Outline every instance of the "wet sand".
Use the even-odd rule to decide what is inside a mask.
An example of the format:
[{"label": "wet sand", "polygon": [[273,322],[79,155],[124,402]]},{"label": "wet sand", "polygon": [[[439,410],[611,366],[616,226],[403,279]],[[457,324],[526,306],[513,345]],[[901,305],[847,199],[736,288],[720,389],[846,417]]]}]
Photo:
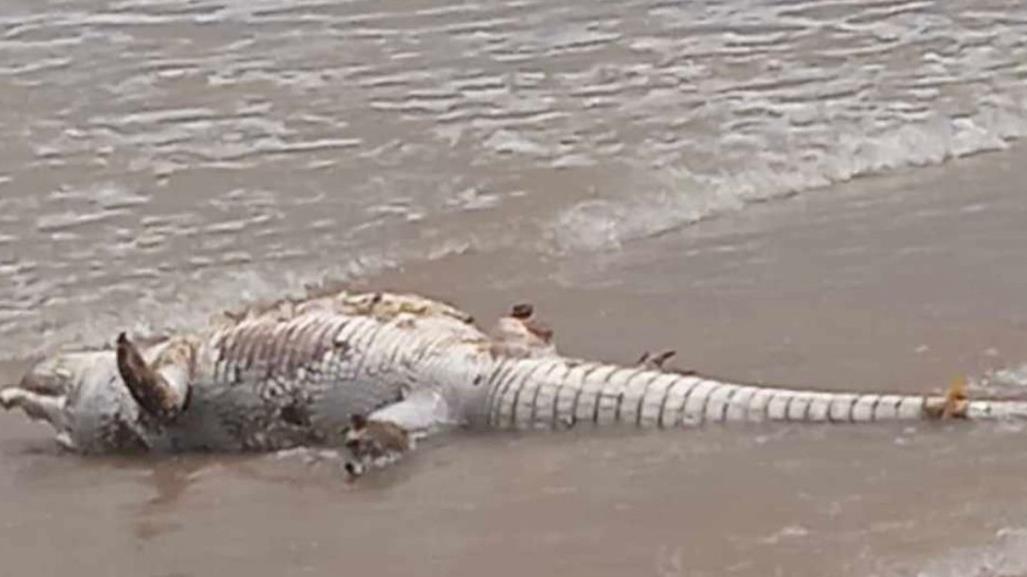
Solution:
[{"label": "wet sand", "polygon": [[[1027,493],[1021,481],[1027,473],[1022,427],[1011,425],[883,425],[860,428],[755,426],[639,434],[626,431],[537,435],[457,434],[428,443],[406,464],[355,485],[345,484],[333,460],[309,464],[299,457],[176,457],[145,459],[82,458],[57,454],[43,429],[6,414],[0,421],[0,518],[4,519],[0,551],[8,572],[38,575],[307,575],[370,573],[381,575],[649,574],[658,575],[1015,575],[1027,571]],[[531,298],[554,327],[564,352],[629,362],[644,348],[676,347],[679,365],[742,379],[828,388],[915,391],[941,390],[952,376],[1015,366],[1027,358],[1027,274],[1019,248],[1027,245],[1027,205],[1022,194],[1025,148],[923,170],[858,181],[824,194],[785,201],[625,246],[607,259],[535,261],[511,253],[510,259],[469,255],[366,279],[361,284],[443,294],[487,320],[517,299]]]},{"label": "wet sand", "polygon": [[564,352],[632,363],[643,349],[675,348],[679,365],[752,381],[835,388],[917,390],[944,386],[951,378],[1027,360],[1027,273],[1023,258],[1027,204],[1020,183],[1026,151],[1022,146],[1003,153],[981,155],[941,166],[863,179],[793,199],[751,207],[745,211],[625,245],[618,250],[595,255],[536,260],[512,250],[501,255],[463,256],[368,280],[365,286],[412,287],[459,302],[481,318],[494,318],[519,299],[533,299],[555,327]]},{"label": "wet sand", "polygon": [[[631,363],[645,350],[677,349],[676,365],[739,380],[838,390],[927,392],[943,390],[954,377],[1020,369],[971,393],[1023,395],[1027,384],[1027,147],[1027,15],[1022,2],[707,2],[698,8],[653,0],[508,2],[261,0],[129,0],[122,2],[7,2],[0,17],[0,385],[14,381],[33,356],[56,348],[100,345],[122,330],[149,335],[205,322],[210,313],[335,277],[360,288],[409,290],[453,301],[487,323],[518,301],[533,300],[566,354]],[[0,575],[162,577],[336,575],[984,576],[1027,575],[1027,452],[1022,426],[1013,424],[828,427],[752,426],[652,433],[456,434],[432,440],[401,466],[349,486],[334,459],[261,456],[86,458],[59,453],[46,428],[0,413]]]}]

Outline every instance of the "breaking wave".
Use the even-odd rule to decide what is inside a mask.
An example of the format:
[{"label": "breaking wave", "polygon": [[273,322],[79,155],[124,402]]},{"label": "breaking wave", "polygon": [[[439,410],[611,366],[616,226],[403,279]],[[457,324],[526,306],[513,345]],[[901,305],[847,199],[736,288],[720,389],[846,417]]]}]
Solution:
[{"label": "breaking wave", "polygon": [[839,133],[831,146],[811,152],[790,151],[768,158],[752,157],[744,168],[721,174],[703,174],[684,168],[665,168],[654,175],[637,174],[631,191],[609,198],[591,199],[577,203],[561,212],[549,226],[550,235],[559,251],[609,249],[630,241],[658,235],[720,214],[743,209],[749,205],[787,197],[849,181],[856,177],[879,174],[906,168],[938,165],[950,160],[985,152],[1003,150],[1027,135],[1027,96],[999,98],[968,116],[949,116],[934,114],[930,119],[901,126],[874,134]]}]

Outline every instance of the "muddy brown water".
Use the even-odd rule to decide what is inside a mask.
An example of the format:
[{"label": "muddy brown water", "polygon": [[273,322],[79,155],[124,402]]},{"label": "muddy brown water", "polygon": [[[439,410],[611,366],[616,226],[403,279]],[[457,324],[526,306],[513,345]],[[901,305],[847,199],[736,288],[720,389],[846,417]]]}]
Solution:
[{"label": "muddy brown water", "polygon": [[[838,390],[936,392],[959,374],[975,378],[974,392],[1022,395],[1027,384],[1027,155],[1027,10],[1020,2],[531,2],[135,1],[103,2],[5,2],[0,23],[0,383],[12,382],[31,359],[57,348],[103,344],[123,329],[149,334],[191,326],[221,308],[296,291],[328,277],[361,288],[412,290],[451,300],[488,322],[519,300],[534,301],[566,354],[632,363],[643,350],[675,348],[677,365],[731,378]],[[83,458],[58,452],[46,427],[3,413],[0,426],[0,575],[199,577],[209,575],[953,575],[1027,575],[1027,432],[1018,424],[715,427],[670,432],[578,431],[567,434],[454,434],[429,441],[404,464],[353,485],[343,482],[337,460],[306,455]]]}]

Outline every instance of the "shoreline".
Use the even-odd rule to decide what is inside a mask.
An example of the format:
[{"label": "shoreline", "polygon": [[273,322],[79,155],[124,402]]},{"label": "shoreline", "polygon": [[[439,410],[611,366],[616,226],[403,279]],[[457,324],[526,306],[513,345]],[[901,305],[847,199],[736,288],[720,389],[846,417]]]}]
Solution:
[{"label": "shoreline", "polygon": [[[367,279],[358,286],[420,291],[457,304],[483,320],[496,318],[512,303],[528,299],[555,330],[557,345],[568,354],[617,362],[634,362],[644,349],[677,349],[677,365],[725,378],[816,388],[924,392],[944,389],[952,378],[1027,364],[1027,273],[1016,247],[1027,246],[1027,198],[1016,187],[1027,175],[1017,162],[1027,158],[1027,146],[1021,145],[999,153],[976,156],[941,166],[855,180],[824,193],[769,203],[653,239],[632,243],[613,253],[583,253],[555,261],[534,260],[522,254],[513,254],[511,268],[500,254],[470,255],[410,266]],[[977,187],[970,195],[960,187]]]}]

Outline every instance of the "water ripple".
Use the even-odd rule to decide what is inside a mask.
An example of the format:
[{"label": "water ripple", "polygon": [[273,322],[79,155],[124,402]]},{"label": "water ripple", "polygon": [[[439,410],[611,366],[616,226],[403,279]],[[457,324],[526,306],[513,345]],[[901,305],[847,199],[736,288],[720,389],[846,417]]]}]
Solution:
[{"label": "water ripple", "polygon": [[[1016,1],[934,3],[921,0],[750,2],[715,1],[685,6],[660,0],[483,3],[428,0],[414,4],[327,0],[127,0],[98,7],[47,1],[14,5],[0,17],[0,74],[8,88],[0,93],[0,262],[0,301],[18,312],[0,323],[16,355],[91,332],[106,340],[113,326],[139,309],[114,309],[127,293],[159,301],[179,293],[194,296],[187,304],[208,309],[244,294],[274,293],[324,275],[326,257],[339,276],[465,251],[529,246],[540,254],[613,247],[714,215],[871,173],[934,163],[1004,147],[1027,134],[1027,7]],[[243,277],[204,292],[191,285],[230,274]],[[14,271],[27,254],[35,269]],[[76,281],[48,284],[54,277]]]}]

